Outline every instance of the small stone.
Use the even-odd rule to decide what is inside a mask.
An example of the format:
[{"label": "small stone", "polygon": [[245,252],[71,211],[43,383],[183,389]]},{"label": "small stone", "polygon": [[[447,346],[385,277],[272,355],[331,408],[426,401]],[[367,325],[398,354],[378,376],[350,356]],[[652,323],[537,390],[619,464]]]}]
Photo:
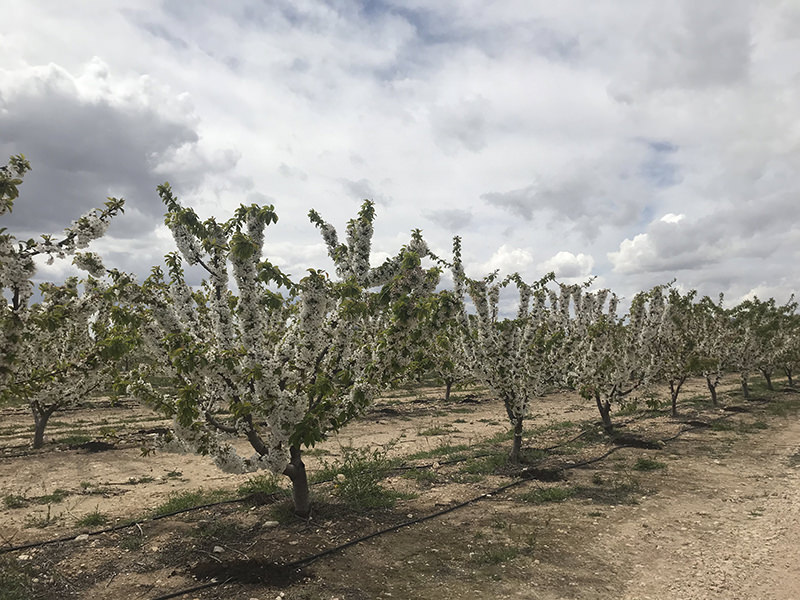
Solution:
[{"label": "small stone", "polygon": [[31,556],[28,554],[22,554],[17,557],[17,560],[22,561],[26,561],[31,559]]},{"label": "small stone", "polygon": [[213,553],[219,554],[224,552],[224,548],[220,546],[214,546],[213,551]]},{"label": "small stone", "polygon": [[89,536],[88,534],[81,534],[75,537],[75,541],[83,541],[88,540]]},{"label": "small stone", "polygon": [[262,527],[267,528],[273,528],[279,526],[279,522],[274,520],[272,521],[265,521],[262,526]]}]

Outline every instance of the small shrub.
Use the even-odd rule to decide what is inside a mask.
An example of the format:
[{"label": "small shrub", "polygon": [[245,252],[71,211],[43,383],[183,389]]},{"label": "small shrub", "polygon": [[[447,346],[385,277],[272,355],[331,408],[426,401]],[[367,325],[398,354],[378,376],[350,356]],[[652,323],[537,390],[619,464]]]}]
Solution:
[{"label": "small shrub", "polygon": [[[401,495],[396,492],[383,488],[380,484],[393,466],[393,462],[387,458],[388,446],[372,450],[366,449],[343,448],[343,455],[341,461],[335,465],[334,491],[337,496],[353,509],[360,510],[392,507]],[[325,468],[332,468],[327,463]]]},{"label": "small shrub", "polygon": [[83,527],[95,527],[104,525],[109,522],[108,516],[100,512],[97,507],[93,512],[87,514],[77,520],[77,525]]},{"label": "small shrub", "polygon": [[282,489],[278,482],[278,476],[270,472],[253,476],[243,483],[237,488],[237,495],[241,497],[259,493],[268,495],[276,493]]}]

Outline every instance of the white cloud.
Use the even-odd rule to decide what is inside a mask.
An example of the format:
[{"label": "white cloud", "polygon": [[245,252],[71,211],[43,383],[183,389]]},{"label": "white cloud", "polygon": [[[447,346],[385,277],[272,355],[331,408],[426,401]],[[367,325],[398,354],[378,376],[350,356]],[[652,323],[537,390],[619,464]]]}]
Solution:
[{"label": "white cloud", "polygon": [[567,251],[560,251],[549,259],[539,264],[538,269],[543,272],[553,272],[558,279],[585,278],[591,275],[594,264],[593,256],[579,252],[577,255]]},{"label": "white cloud", "polygon": [[488,260],[478,265],[473,269],[468,269],[468,271],[475,271],[482,276],[496,270],[500,271],[501,276],[511,274],[517,272],[524,274],[533,263],[533,257],[530,251],[526,249],[513,247],[503,244],[496,250]]}]

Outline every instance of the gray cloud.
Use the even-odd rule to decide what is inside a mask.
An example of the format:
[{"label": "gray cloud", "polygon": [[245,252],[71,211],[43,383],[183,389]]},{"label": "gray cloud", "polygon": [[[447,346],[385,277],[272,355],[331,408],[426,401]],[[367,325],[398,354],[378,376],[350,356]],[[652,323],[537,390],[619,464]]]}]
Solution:
[{"label": "gray cloud", "polygon": [[46,68],[6,74],[12,85],[7,86],[0,101],[0,154],[7,156],[14,153],[24,153],[34,166],[22,187],[21,199],[8,221],[15,231],[56,232],[87,211],[102,204],[108,196],[125,197],[126,215],[117,219],[113,231],[118,235],[131,235],[150,229],[164,212],[155,188],[167,178],[183,194],[198,188],[208,174],[232,169],[238,160],[238,154],[228,149],[207,157],[199,146],[200,139],[190,114],[185,117],[160,112],[158,105],[146,97],[147,88],[139,88],[131,97],[122,99],[108,92],[108,75],[96,61],[78,79],[54,64]]},{"label": "gray cloud", "polygon": [[471,211],[462,209],[440,209],[427,211],[423,213],[426,218],[442,227],[447,231],[454,233],[458,233],[469,226],[473,220],[473,215]]},{"label": "gray cloud", "polygon": [[386,195],[377,191],[371,181],[363,178],[357,181],[346,179],[340,180],[348,196],[361,200],[371,200],[378,204],[385,205],[391,204],[392,200],[391,196]]},{"label": "gray cloud", "polygon": [[479,152],[487,146],[489,125],[488,120],[492,108],[485,98],[479,97],[459,102],[454,105],[439,106],[434,108],[431,115],[431,127],[437,143],[448,153],[453,153],[459,149],[463,148],[472,152]]}]

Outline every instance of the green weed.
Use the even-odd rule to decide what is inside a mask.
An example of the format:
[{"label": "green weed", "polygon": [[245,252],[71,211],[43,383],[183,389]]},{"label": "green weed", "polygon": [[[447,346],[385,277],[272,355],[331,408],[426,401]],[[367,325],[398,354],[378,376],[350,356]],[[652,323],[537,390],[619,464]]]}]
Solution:
[{"label": "green weed", "polygon": [[534,504],[541,504],[555,502],[561,502],[567,499],[573,495],[573,491],[571,489],[559,487],[551,487],[549,488],[540,488],[529,491],[519,495],[518,498],[523,501]]},{"label": "green weed", "polygon": [[633,467],[635,470],[642,471],[652,471],[657,470],[664,469],[668,466],[665,463],[652,459],[645,457],[640,457],[636,462]]},{"label": "green weed", "polygon": [[81,527],[95,527],[104,525],[109,522],[108,516],[100,512],[97,507],[93,512],[87,514],[77,520],[76,524]]}]

